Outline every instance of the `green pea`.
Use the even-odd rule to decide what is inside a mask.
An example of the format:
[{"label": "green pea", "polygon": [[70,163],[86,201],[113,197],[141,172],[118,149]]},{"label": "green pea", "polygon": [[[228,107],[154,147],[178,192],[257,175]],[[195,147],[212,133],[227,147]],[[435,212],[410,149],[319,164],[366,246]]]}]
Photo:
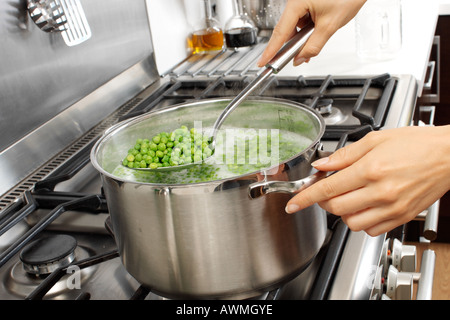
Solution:
[{"label": "green pea", "polygon": [[[129,150],[127,155],[122,164],[135,167],[140,166],[168,166],[179,165],[185,163],[189,163],[193,161],[197,162],[206,157],[211,155],[212,151],[209,148],[209,139],[201,133],[195,128],[188,129],[187,125],[183,125],[178,128],[170,132],[161,132],[155,135],[150,139],[144,139],[140,138],[136,139],[134,146]],[[200,174],[210,174],[210,172],[199,170]]]},{"label": "green pea", "polygon": [[154,169],[158,168],[158,167],[157,163],[151,163],[149,166],[149,168]]},{"label": "green pea", "polygon": [[155,144],[158,144],[159,143],[161,139],[160,135],[157,135],[153,137],[152,140]]},{"label": "green pea", "polygon": [[196,154],[194,156],[194,162],[200,162],[202,160],[202,156],[200,154],[200,156]]},{"label": "green pea", "polygon": [[149,144],[151,145],[149,146],[150,150],[156,151],[158,148],[156,143],[153,142]]}]

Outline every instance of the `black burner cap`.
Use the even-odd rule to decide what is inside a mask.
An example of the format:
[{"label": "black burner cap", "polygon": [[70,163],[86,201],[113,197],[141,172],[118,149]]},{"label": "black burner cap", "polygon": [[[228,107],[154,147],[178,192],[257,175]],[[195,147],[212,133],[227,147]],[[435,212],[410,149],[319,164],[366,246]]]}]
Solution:
[{"label": "black burner cap", "polygon": [[21,262],[32,265],[37,265],[55,262],[64,258],[73,253],[77,245],[76,239],[71,236],[58,234],[60,235],[53,235],[41,238],[30,243],[21,251],[20,256]]}]

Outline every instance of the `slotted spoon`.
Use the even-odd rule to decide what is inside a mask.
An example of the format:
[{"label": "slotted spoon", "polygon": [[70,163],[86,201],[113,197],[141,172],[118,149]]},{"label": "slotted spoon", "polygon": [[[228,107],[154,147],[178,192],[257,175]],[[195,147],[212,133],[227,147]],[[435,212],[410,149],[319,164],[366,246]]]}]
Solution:
[{"label": "slotted spoon", "polygon": [[[311,22],[304,27],[288,41],[265,67],[265,69],[249,84],[226,106],[213,125],[211,136],[209,139],[210,145],[210,149],[214,152],[217,134],[223,123],[233,110],[241,104],[261,83],[271,75],[280,71],[298,54],[305,44],[307,40],[314,30],[314,26],[313,22]],[[131,168],[135,170],[159,172],[175,171],[186,169],[199,164],[211,162],[212,155],[202,161],[173,166],[153,168]]]}]

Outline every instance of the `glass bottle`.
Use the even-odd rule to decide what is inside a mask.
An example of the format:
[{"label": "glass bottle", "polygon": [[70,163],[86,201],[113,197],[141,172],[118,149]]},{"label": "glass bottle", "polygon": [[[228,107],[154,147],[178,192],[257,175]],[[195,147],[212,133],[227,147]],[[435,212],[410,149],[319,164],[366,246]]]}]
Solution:
[{"label": "glass bottle", "polygon": [[402,9],[401,0],[371,0],[366,3],[355,18],[356,46],[358,56],[364,60],[385,60],[395,58],[402,46]]},{"label": "glass bottle", "polygon": [[248,16],[244,14],[242,4],[242,0],[233,0],[234,6],[234,15],[229,19],[225,25],[224,30],[226,45],[228,48],[232,48],[245,47],[253,45],[257,43],[257,29],[254,23]]},{"label": "glass bottle", "polygon": [[220,27],[219,22],[211,16],[212,14],[210,0],[203,0],[204,10],[205,15],[203,19],[196,25],[194,31],[190,36],[188,40],[188,44],[190,48],[193,53],[202,53],[212,51],[222,50],[224,46],[223,31]]}]

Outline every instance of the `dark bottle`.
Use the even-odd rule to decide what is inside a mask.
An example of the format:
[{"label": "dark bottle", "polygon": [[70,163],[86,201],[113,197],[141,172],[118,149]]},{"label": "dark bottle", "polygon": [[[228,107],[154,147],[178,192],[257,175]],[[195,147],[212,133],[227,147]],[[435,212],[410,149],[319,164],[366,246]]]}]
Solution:
[{"label": "dark bottle", "polygon": [[225,38],[227,47],[231,48],[251,46],[257,43],[257,34],[255,29],[242,28],[238,28],[236,29],[228,30],[225,34]]},{"label": "dark bottle", "polygon": [[248,16],[243,13],[242,2],[241,0],[234,0],[234,15],[229,19],[225,25],[224,32],[226,44],[227,47],[232,49],[234,48],[251,46],[257,43],[257,29],[252,20]]}]

